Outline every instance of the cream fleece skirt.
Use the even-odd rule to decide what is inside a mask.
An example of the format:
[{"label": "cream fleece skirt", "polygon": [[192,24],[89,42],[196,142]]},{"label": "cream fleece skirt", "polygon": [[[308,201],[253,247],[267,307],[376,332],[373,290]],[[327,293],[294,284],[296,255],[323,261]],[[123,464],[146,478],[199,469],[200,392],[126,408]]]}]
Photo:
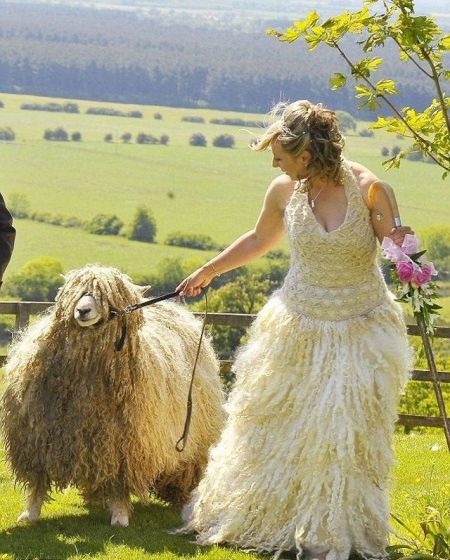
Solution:
[{"label": "cream fleece skirt", "polygon": [[401,311],[398,305],[388,300],[366,315],[341,321],[326,321],[291,315],[286,308],[280,294],[276,292],[265,306],[252,326],[248,343],[239,351],[235,365],[237,380],[227,404],[228,421],[219,441],[211,451],[209,463],[203,479],[183,511],[184,532],[196,531],[199,544],[225,543],[260,552],[273,552],[276,559],[285,550],[320,552],[328,551],[327,560],[346,560],[353,550],[367,557],[384,557],[390,533],[387,496],[390,468],[393,462],[391,444],[399,395],[409,373],[411,356]]}]

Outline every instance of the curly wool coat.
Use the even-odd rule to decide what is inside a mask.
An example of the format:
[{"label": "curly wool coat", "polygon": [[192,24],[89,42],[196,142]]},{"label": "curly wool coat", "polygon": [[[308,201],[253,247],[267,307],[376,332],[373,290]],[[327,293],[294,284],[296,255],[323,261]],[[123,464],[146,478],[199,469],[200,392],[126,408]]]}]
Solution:
[{"label": "curly wool coat", "polygon": [[[217,439],[224,419],[222,390],[218,372],[218,363],[208,338],[203,340],[194,383],[194,407],[188,443],[183,453],[175,451],[175,444],[182,432],[186,413],[186,398],[201,328],[194,316],[176,303],[161,303],[126,315],[127,333],[123,350],[116,351],[114,345],[121,335],[121,321],[108,318],[110,309],[121,309],[142,299],[142,289],[117,270],[109,267],[89,266],[69,273],[53,308],[25,331],[12,346],[6,368],[6,385],[2,399],[1,422],[7,457],[16,479],[31,489],[46,492],[53,486],[59,490],[74,484],[90,502],[97,502],[133,494],[145,500],[151,491],[175,504],[183,503],[205,467],[209,447]],[[94,326],[82,328],[74,319],[74,308],[81,295],[91,293],[101,308],[103,320]]]}]

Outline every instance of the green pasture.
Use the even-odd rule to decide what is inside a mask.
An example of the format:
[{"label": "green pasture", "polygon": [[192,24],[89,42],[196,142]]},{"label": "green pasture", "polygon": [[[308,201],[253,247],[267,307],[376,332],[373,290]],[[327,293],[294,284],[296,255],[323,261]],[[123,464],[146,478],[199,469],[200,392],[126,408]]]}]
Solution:
[{"label": "green pasture", "polygon": [[[271,168],[271,154],[252,153],[247,144],[259,131],[255,128],[208,124],[210,118],[238,117],[262,121],[262,115],[207,110],[125,105],[104,102],[78,101],[81,114],[72,114],[20,110],[20,104],[26,102],[68,101],[0,93],[5,108],[0,109],[0,128],[10,126],[16,134],[16,142],[0,144],[0,190],[7,199],[14,192],[25,193],[30,203],[31,210],[65,214],[87,219],[98,213],[114,213],[125,222],[130,221],[137,206],[145,203],[153,209],[158,226],[157,243],[152,245],[136,244],[113,236],[107,239],[88,235],[79,230],[68,231],[56,226],[48,226],[18,219],[17,249],[6,274],[14,272],[26,261],[43,254],[56,256],[62,260],[65,269],[95,261],[115,265],[131,273],[156,271],[161,257],[176,255],[185,256],[186,252],[163,245],[167,234],[176,230],[210,235],[217,243],[226,244],[254,225],[267,187],[277,172]],[[417,230],[432,225],[447,224],[450,211],[449,185],[441,180],[441,172],[436,165],[404,161],[400,170],[385,172],[382,168],[381,148],[406,144],[404,140],[377,130],[374,138],[361,137],[353,133],[347,136],[347,156],[369,166],[395,187],[404,220]],[[166,134],[171,138],[168,146],[123,144],[119,138],[123,132],[137,133]],[[42,139],[44,129],[63,126],[69,134],[76,131],[82,133],[82,142],[49,142]],[[145,116],[141,119],[83,114],[86,109],[95,106],[116,108],[125,111],[140,110]],[[237,142],[234,149],[212,148],[212,138],[223,133],[233,134]],[[201,131],[208,139],[208,148],[188,146],[189,136]],[[182,116],[204,116],[206,123],[181,122]],[[116,141],[110,144],[102,141],[106,133],[111,133]],[[196,251],[199,261],[206,260],[210,255]],[[162,120],[154,120],[155,112],[162,113]],[[371,124],[360,122],[359,130]]]},{"label": "green pasture", "polygon": [[[74,489],[52,495],[53,500],[44,506],[41,520],[33,525],[17,525],[16,519],[23,509],[23,494],[20,488],[15,487],[3,461],[0,465],[0,560],[44,559],[81,560],[86,558],[128,560],[179,560],[193,558],[200,560],[240,560],[262,558],[256,555],[245,553],[222,547],[199,547],[192,542],[193,536],[171,535],[167,531],[180,525],[180,515],[164,504],[153,501],[147,505],[136,502],[129,528],[111,528],[106,510],[98,508],[87,510]],[[403,435],[399,433],[395,436],[396,463],[391,488],[391,511],[418,531],[420,521],[424,520],[426,506],[431,505],[448,512],[450,501],[450,473],[448,467],[448,454],[442,434],[436,432],[419,435]],[[408,536],[405,530],[392,523],[402,537]],[[393,537],[393,542],[398,542],[398,538]]]}]

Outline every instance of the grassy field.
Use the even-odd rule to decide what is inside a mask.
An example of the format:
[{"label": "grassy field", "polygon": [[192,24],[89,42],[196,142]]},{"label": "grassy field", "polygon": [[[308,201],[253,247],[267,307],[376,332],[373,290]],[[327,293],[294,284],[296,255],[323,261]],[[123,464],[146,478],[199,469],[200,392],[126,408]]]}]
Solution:
[{"label": "grassy field", "polygon": [[[155,271],[162,257],[178,254],[184,257],[187,252],[162,245],[168,233],[178,231],[207,234],[223,245],[254,225],[267,185],[276,173],[271,167],[271,154],[255,154],[246,146],[259,129],[208,124],[210,118],[236,117],[261,120],[261,115],[190,109],[137,106],[78,101],[81,114],[70,114],[19,110],[22,102],[46,102],[48,99],[6,94],[0,94],[5,107],[0,110],[0,128],[10,126],[16,133],[16,142],[0,144],[0,189],[7,199],[14,192],[24,193],[30,202],[31,210],[65,214],[87,219],[98,213],[116,213],[125,223],[130,221],[137,206],[144,203],[153,209],[158,227],[157,244],[149,245],[130,243],[124,239],[91,237],[79,230],[70,231],[25,220],[18,220],[17,247],[7,274],[14,272],[29,259],[44,254],[59,257],[65,269],[95,261],[116,265],[130,273]],[[450,211],[449,185],[441,180],[438,166],[405,161],[400,170],[382,171],[381,147],[405,143],[383,132],[376,132],[374,139],[349,134],[347,155],[373,169],[395,186],[404,220],[416,229],[447,223]],[[125,145],[118,140],[123,132],[137,133],[168,134],[171,140],[167,146]],[[93,106],[112,107],[127,111],[135,109],[142,111],[144,119],[86,115],[84,110]],[[83,142],[49,142],[42,139],[44,129],[62,126],[70,133],[80,131]],[[212,138],[221,133],[234,134],[237,146],[233,150],[211,147]],[[190,147],[187,140],[195,132],[202,132],[208,140],[207,148]],[[203,116],[207,122],[203,124],[182,122],[181,117],[190,115]],[[102,140],[110,132],[117,141],[109,144]],[[196,251],[199,259],[206,260],[209,255]],[[162,120],[153,119],[156,112],[162,113]],[[359,123],[361,129],[369,123]]]},{"label": "grassy field", "polygon": [[[146,506],[136,502],[130,526],[125,529],[109,527],[107,513],[101,509],[86,510],[76,491],[72,489],[53,495],[54,500],[44,506],[43,515],[40,521],[33,526],[19,525],[15,521],[24,506],[22,492],[14,486],[3,462],[0,466],[0,560],[41,559],[81,560],[86,558],[128,560],[178,560],[192,558],[199,560],[248,560],[261,558],[257,555],[234,551],[219,546],[200,548],[192,542],[192,536],[170,535],[167,530],[181,525],[179,515],[164,504],[153,502]],[[448,467],[448,454],[442,434],[430,433],[424,435],[409,435],[395,434],[396,463],[391,490],[391,511],[417,530],[424,515],[426,506],[431,505],[448,512],[450,500],[450,473]],[[394,524],[400,535],[407,536],[405,531]],[[399,540],[393,537],[393,543]]]}]

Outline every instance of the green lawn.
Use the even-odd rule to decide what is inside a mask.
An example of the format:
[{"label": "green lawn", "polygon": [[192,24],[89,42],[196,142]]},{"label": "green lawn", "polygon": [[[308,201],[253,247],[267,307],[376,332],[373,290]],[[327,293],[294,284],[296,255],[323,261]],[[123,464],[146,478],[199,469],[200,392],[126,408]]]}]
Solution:
[{"label": "green lawn", "polygon": [[[14,486],[3,462],[0,467],[0,558],[13,560],[38,558],[47,559],[81,559],[85,558],[137,560],[144,559],[170,560],[192,558],[200,560],[229,560],[257,559],[257,555],[237,552],[221,547],[211,547],[201,548],[191,542],[191,536],[169,535],[166,530],[179,526],[180,522],[179,515],[163,504],[154,502],[146,506],[136,502],[129,528],[113,528],[109,526],[107,513],[101,509],[86,510],[74,489],[52,495],[54,500],[44,506],[42,518],[37,524],[30,526],[16,524],[16,518],[23,508],[22,491]],[[448,510],[450,506],[450,472],[448,468],[449,455],[442,434],[436,431],[425,434],[415,435],[395,434],[396,463],[391,492],[392,512],[399,516],[416,529],[425,514],[425,507],[429,505]],[[400,528],[399,532],[405,536],[405,531]]]},{"label": "green lawn", "polygon": [[[155,272],[162,255],[186,254],[162,245],[168,233],[178,230],[209,235],[218,243],[225,244],[254,225],[267,185],[276,173],[271,167],[271,155],[254,153],[246,146],[259,129],[242,127],[182,122],[182,116],[201,115],[208,121],[213,117],[236,117],[261,120],[261,115],[195,109],[137,106],[78,101],[81,114],[70,114],[19,110],[22,102],[44,102],[48,99],[0,94],[5,106],[0,112],[0,128],[10,126],[16,133],[16,142],[0,144],[0,189],[7,199],[14,192],[25,193],[30,203],[31,210],[65,214],[87,219],[98,213],[116,213],[125,223],[130,221],[137,206],[145,203],[153,209],[158,227],[157,244],[145,247],[141,244],[125,249],[128,242],[121,239],[90,236],[79,230],[69,232],[60,227],[43,226],[34,222],[18,221],[18,246],[6,275],[17,270],[24,262],[42,254],[53,255],[61,259],[65,269],[95,261],[114,264],[130,272]],[[395,187],[404,220],[418,231],[430,225],[447,224],[450,213],[450,198],[437,166],[405,161],[400,170],[382,171],[381,147],[406,143],[378,130],[373,139],[348,134],[348,156],[372,168]],[[146,132],[157,136],[168,134],[171,140],[167,146],[150,146],[119,143],[120,135],[126,131],[133,133]],[[84,114],[85,109],[94,106],[112,107],[127,110],[137,109],[143,112],[144,119],[101,116]],[[69,132],[81,131],[83,142],[49,142],[42,139],[44,129],[62,126]],[[211,147],[211,140],[220,133],[230,133],[236,137],[236,146],[233,150]],[[208,140],[208,148],[190,147],[188,141],[193,132],[203,132]],[[106,133],[111,133],[117,141],[110,144],[102,141]],[[153,119],[154,112],[162,113],[163,120]],[[196,252],[202,262],[210,255]],[[359,128],[366,128],[369,123],[359,123]],[[143,252],[144,258],[134,258]]]}]

